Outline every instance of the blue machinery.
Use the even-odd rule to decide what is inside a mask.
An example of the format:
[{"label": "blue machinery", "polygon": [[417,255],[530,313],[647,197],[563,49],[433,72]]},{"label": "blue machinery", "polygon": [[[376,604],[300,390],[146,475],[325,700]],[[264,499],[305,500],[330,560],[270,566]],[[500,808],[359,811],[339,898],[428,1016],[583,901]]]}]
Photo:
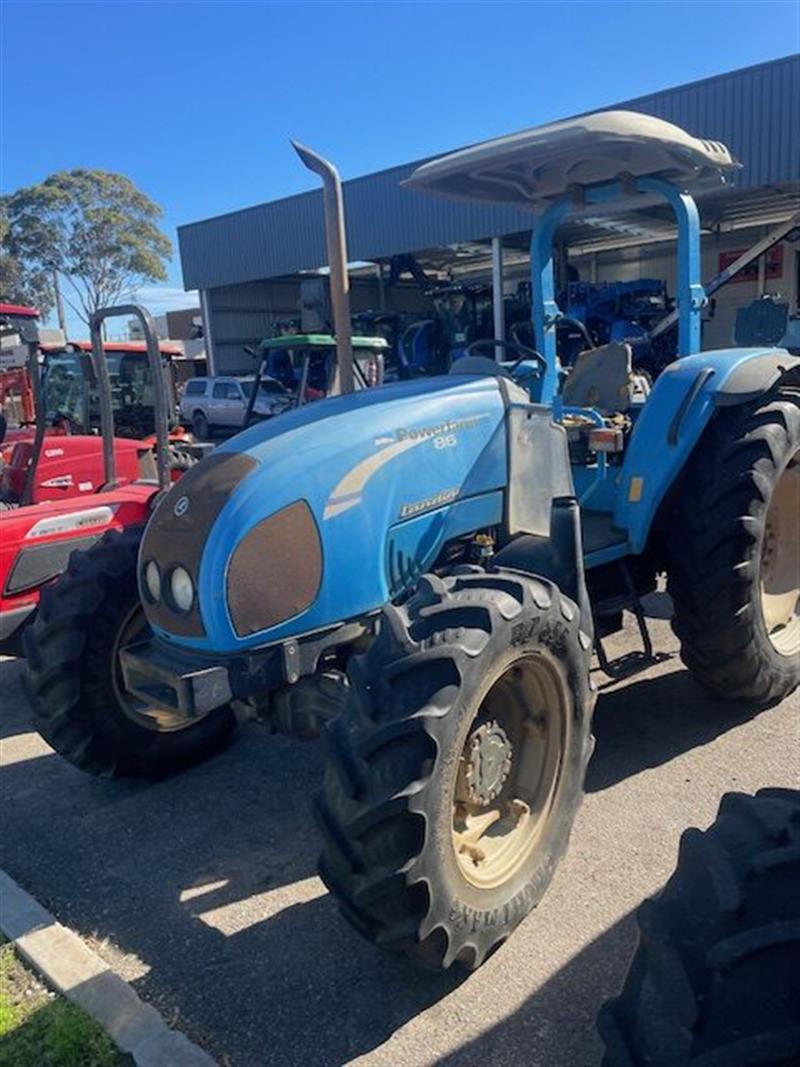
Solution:
[{"label": "blue machinery", "polygon": [[[700,280],[700,228],[697,207],[692,197],[678,189],[672,183],[656,178],[640,178],[635,181],[635,192],[659,194],[669,202],[675,213],[678,226],[678,254],[679,272],[677,297],[678,317],[678,355],[685,356],[700,351],[701,313],[706,301],[706,295]],[[531,277],[533,318],[536,347],[547,360],[547,372],[542,383],[541,402],[548,403],[555,399],[559,386],[559,364],[556,346],[556,324],[563,315],[555,299],[553,255],[554,236],[558,227],[575,208],[574,198],[566,196],[549,206],[533,229],[531,241]],[[599,205],[631,195],[633,190],[617,180],[581,190],[585,203]]]},{"label": "blue machinery", "polygon": [[[501,364],[472,348],[447,374],[348,393],[301,407],[243,431],[187,472],[159,501],[124,575],[134,601],[123,620],[143,604],[150,635],[128,644],[109,626],[107,664],[121,667],[125,693],[98,709],[103,735],[89,734],[82,704],[98,691],[80,642],[65,642],[66,614],[55,617],[50,657],[39,655],[49,701],[63,690],[68,705],[36,712],[72,723],[49,737],[74,762],[101,740],[112,771],[133,743],[149,768],[154,746],[181,745],[180,759],[208,752],[233,715],[286,715],[301,725],[310,715],[330,719],[331,758],[318,807],[325,848],[319,872],[363,934],[435,966],[478,965],[538,902],[566,845],[590,752],[592,629],[600,662],[607,668],[601,638],[621,628],[624,608],[637,615],[647,656],[651,648],[640,599],[666,567],[680,625],[693,630],[686,665],[716,693],[767,704],[788,694],[799,682],[791,642],[800,638],[796,598],[785,580],[780,545],[796,539],[795,467],[800,445],[794,382],[800,361],[781,349],[755,347],[700,353],[699,219],[687,185],[733,165],[726,149],[647,116],[612,111],[472,148],[419,168],[410,184],[468,198],[522,202],[541,211],[531,249],[537,352],[509,342],[483,341],[520,357]],[[617,343],[586,349],[565,374],[558,365],[551,244],[556,229],[574,203],[603,205],[620,196],[666,197],[678,217],[680,357],[660,374],[651,391],[636,386],[629,345]],[[707,513],[719,528],[719,508],[744,487],[747,533],[721,577],[692,524]],[[338,684],[336,708],[322,705],[324,673],[350,665],[352,685]],[[754,462],[739,442],[771,420],[769,444]],[[86,598],[59,584],[63,613],[85,611]],[[777,571],[752,553],[766,542],[772,514],[779,527],[769,539]],[[110,715],[127,724],[121,741],[105,739]],[[709,457],[695,447],[713,418]],[[151,718],[143,734],[127,726],[133,714]],[[113,596],[122,581],[117,564],[107,587]],[[747,614],[732,600],[747,584]],[[71,739],[79,728],[86,739],[77,755]],[[72,669],[71,686],[49,684]],[[707,479],[722,466],[731,480]],[[682,587],[678,564],[692,567]],[[345,337],[342,364],[353,357]],[[682,522],[681,537],[663,537]]]},{"label": "blue machinery", "polygon": [[[196,625],[182,627],[185,646],[224,654],[294,637],[375,611],[433,565],[446,545],[481,529],[503,529],[528,493],[545,502],[551,473],[535,451],[525,460],[514,459],[514,412],[523,409],[558,422],[582,421],[595,444],[577,456],[566,476],[585,512],[584,563],[590,569],[643,552],[660,506],[718,406],[737,403],[775,381],[791,357],[758,347],[700,353],[700,315],[706,297],[700,279],[698,210],[690,194],[654,171],[718,173],[732,164],[727,149],[691,138],[667,124],[659,124],[655,135],[645,140],[640,169],[651,173],[586,183],[575,193],[570,182],[548,194],[534,228],[531,250],[533,320],[538,352],[502,368],[486,358],[464,374],[457,362],[450,375],[404,382],[315,404],[243,433],[216,450],[218,464],[233,456],[249,475],[234,485],[204,532],[204,549],[197,559]],[[561,312],[554,296],[553,239],[558,226],[576,205],[605,205],[624,197],[635,205],[639,197],[663,197],[673,208],[678,222],[678,359],[659,376],[648,396],[623,396],[632,375],[619,366],[609,407],[574,397],[575,368],[564,379],[556,349],[556,328]],[[253,601],[237,623],[235,607],[218,591],[231,586],[231,560],[280,514],[296,505],[300,493],[305,503],[309,542],[321,558],[319,582],[310,599],[258,622],[257,599],[269,595],[268,545],[258,578],[249,582]],[[472,151],[487,153],[488,192],[471,162],[459,168],[459,154],[421,167],[409,184],[434,191],[442,173],[445,193],[502,200],[503,151],[490,144]],[[151,525],[180,554],[185,522],[167,517],[164,504]],[[610,172],[608,146],[588,139],[578,120],[579,135],[570,166],[597,153]],[[154,632],[174,643],[170,610],[155,604],[150,614]],[[500,384],[509,374],[517,380],[512,394]],[[625,124],[640,124],[643,117],[622,115]],[[509,187],[517,191],[518,166]],[[528,152],[553,152],[536,144]]]}]

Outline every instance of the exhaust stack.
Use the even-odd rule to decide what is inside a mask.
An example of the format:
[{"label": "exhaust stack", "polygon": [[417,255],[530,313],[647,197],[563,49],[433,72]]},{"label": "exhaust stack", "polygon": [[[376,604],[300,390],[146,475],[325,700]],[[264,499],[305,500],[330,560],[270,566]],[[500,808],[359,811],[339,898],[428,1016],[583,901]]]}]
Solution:
[{"label": "exhaust stack", "polygon": [[354,391],[353,357],[347,264],[346,234],[341,180],[338,171],[334,165],[306,146],[292,139],[291,143],[305,166],[321,177],[323,185],[323,199],[327,252],[330,271],[330,290],[336,340],[337,364],[333,388],[333,393],[350,393]]}]

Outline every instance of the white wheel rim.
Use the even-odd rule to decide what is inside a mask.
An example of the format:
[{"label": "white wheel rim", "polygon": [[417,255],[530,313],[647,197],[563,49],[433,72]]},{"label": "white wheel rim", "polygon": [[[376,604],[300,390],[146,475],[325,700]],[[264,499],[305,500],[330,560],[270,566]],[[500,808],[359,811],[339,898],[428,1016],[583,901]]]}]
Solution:
[{"label": "white wheel rim", "polygon": [[[475,889],[492,889],[512,879],[525,864],[543,834],[554,803],[563,768],[569,717],[561,682],[554,668],[538,655],[521,657],[495,678],[481,701],[462,752],[453,796],[451,833],[453,847],[460,873]],[[514,749],[505,775],[497,778],[497,791],[483,804],[473,804],[468,797],[467,764],[471,757],[475,727],[481,722],[505,729]]]}]

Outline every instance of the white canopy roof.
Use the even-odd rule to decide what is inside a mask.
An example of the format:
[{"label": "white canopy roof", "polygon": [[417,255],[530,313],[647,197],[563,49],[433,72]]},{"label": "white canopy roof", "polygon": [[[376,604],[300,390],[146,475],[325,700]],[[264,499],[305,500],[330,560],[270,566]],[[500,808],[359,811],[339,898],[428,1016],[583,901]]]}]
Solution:
[{"label": "white canopy roof", "polygon": [[623,110],[611,110],[547,125],[494,139],[423,164],[403,183],[415,189],[458,199],[513,203],[516,207],[538,208],[568,192],[570,187],[614,180],[623,174],[666,178],[684,187],[723,183],[725,171],[739,166],[723,143],[695,138],[677,126],[652,116]]}]

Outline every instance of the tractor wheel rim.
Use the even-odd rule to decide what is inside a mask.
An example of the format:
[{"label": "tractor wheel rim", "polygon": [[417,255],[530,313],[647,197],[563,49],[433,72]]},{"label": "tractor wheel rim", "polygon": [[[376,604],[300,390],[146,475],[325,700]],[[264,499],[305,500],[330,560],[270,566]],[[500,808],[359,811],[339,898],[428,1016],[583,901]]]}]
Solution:
[{"label": "tractor wheel rim", "polygon": [[189,726],[199,720],[190,718],[170,708],[147,704],[137,698],[126,689],[120,663],[120,650],[146,637],[151,633],[142,608],[138,603],[128,614],[118,632],[112,652],[112,682],[117,701],[124,714],[138,726],[160,733],[176,732]]},{"label": "tractor wheel rim", "polygon": [[569,718],[563,683],[555,667],[541,656],[530,655],[514,660],[488,688],[469,729],[460,759],[452,800],[451,841],[460,873],[470,885],[486,891],[509,881],[524,867],[544,832],[560,782]]},{"label": "tractor wheel rim", "polygon": [[794,657],[800,653],[800,539],[797,528],[797,519],[800,514],[800,449],[791,458],[774,487],[767,511],[761,549],[760,568],[761,606],[764,625],[772,645],[781,654]]}]

